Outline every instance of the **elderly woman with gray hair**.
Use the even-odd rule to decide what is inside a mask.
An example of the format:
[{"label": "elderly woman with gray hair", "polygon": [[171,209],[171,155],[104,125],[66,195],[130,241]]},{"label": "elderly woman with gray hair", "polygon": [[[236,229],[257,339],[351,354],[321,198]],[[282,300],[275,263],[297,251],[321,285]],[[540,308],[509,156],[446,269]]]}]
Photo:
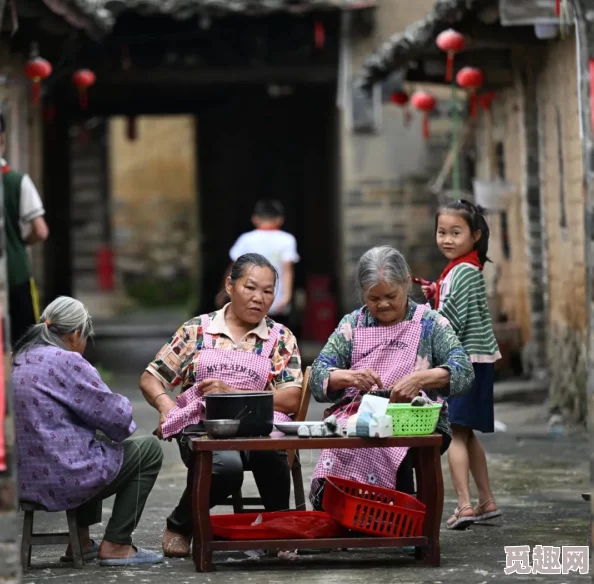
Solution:
[{"label": "elderly woman with gray hair", "polygon": [[[93,330],[91,319],[84,305],[73,298],[60,297],[46,307],[38,324],[31,327],[17,343],[13,353],[14,412],[16,435],[16,449],[21,501],[37,503],[49,511],[76,509],[83,560],[99,558],[100,564],[108,566],[154,564],[163,560],[161,555],[133,546],[131,537],[159,472],[163,456],[159,441],[153,436],[129,438],[136,429],[129,400],[112,392],[102,381],[97,371],[82,356]],[[115,502],[101,545],[90,539],[89,526],[102,521],[102,500],[115,494]],[[72,561],[72,551],[69,547],[61,561]],[[103,434],[102,440],[96,437],[97,430]]]},{"label": "elderly woman with gray hair", "polygon": [[[444,402],[437,428],[443,437],[442,454],[452,441],[445,397],[470,390],[474,377],[472,364],[448,321],[426,305],[416,304],[409,296],[411,277],[409,266],[401,253],[389,246],[371,248],[360,259],[357,271],[357,283],[363,306],[344,317],[313,364],[309,383],[316,401],[334,403],[324,415],[334,414],[344,427],[349,417],[357,412],[363,395],[369,392],[389,398],[393,402],[410,402],[423,391],[431,401]],[[406,448],[376,448],[356,450],[340,449],[323,450],[314,471],[310,498],[315,508],[320,508],[326,476],[336,476],[410,493],[414,492],[412,464]]]}]

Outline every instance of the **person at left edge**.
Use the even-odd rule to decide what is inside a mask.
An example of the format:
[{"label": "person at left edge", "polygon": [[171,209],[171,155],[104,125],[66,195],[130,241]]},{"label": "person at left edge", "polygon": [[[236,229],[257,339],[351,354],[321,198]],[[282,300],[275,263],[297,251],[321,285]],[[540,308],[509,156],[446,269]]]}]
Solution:
[{"label": "person at left edge", "polygon": [[36,305],[36,288],[32,276],[30,262],[26,246],[42,242],[48,238],[49,230],[44,218],[45,211],[40,197],[29,175],[13,170],[4,158],[6,147],[6,122],[4,116],[0,113],[0,150],[2,169],[8,279],[11,343],[13,347],[29,327],[37,322],[39,309]]}]

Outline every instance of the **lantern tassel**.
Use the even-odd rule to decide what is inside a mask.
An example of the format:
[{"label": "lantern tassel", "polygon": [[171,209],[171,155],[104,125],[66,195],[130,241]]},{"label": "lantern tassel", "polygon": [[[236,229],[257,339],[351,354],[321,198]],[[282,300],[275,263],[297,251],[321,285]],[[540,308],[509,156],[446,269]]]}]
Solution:
[{"label": "lantern tassel", "polygon": [[447,53],[447,59],[446,72],[445,81],[450,82],[452,81],[453,75],[454,57],[454,53],[450,51],[450,52]]},{"label": "lantern tassel", "polygon": [[428,141],[430,135],[429,130],[429,115],[428,113],[424,115],[423,122],[423,138]]},{"label": "lantern tassel", "polygon": [[470,96],[470,107],[471,119],[475,119],[477,115],[477,97],[475,92],[473,91]]},{"label": "lantern tassel", "polygon": [[561,0],[556,0],[555,7],[555,12],[557,17],[560,17],[561,13]]},{"label": "lantern tassel", "polygon": [[86,110],[88,107],[88,97],[86,91],[82,88],[79,93],[79,101],[81,110]]},{"label": "lantern tassel", "polygon": [[38,105],[39,104],[41,89],[41,85],[40,80],[33,80],[33,91],[32,100],[34,105]]}]

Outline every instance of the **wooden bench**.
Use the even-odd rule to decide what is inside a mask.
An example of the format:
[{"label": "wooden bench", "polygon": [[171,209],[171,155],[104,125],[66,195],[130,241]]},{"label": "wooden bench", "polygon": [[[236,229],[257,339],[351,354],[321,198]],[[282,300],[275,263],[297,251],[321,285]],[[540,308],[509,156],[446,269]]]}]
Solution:
[{"label": "wooden bench", "polygon": [[[302,469],[298,450],[293,450],[288,452],[288,462],[292,477],[295,505],[296,510],[306,510],[305,496],[302,473]],[[243,497],[240,489],[230,497],[225,504],[232,505],[235,513],[251,512],[255,509],[246,509],[245,506],[263,508],[263,504],[260,497]],[[301,422],[306,420],[310,400],[311,392],[309,388],[309,378],[312,367],[307,367],[303,378],[302,395],[299,410],[293,418],[294,421]]]},{"label": "wooden bench", "polygon": [[[70,544],[72,549],[73,559],[72,565],[76,568],[83,568],[83,556],[78,531],[76,516],[76,510],[69,510],[65,511],[68,525],[68,532],[38,533],[34,533],[33,529],[34,521],[34,513],[39,511],[48,512],[43,506],[36,503],[21,501],[20,506],[24,513],[23,530],[21,548],[21,562],[22,570],[25,571],[29,569],[31,565],[31,550],[33,545],[49,545]],[[63,564],[68,567],[71,564]]]},{"label": "wooden bench", "polygon": [[[212,555],[214,551],[232,551],[262,549],[277,549],[281,550],[312,549],[369,548],[415,546],[417,559],[422,559],[429,565],[440,566],[440,525],[443,508],[443,481],[440,459],[441,434],[433,434],[427,436],[405,437],[392,437],[380,439],[358,438],[312,438],[304,439],[294,436],[251,438],[239,438],[220,440],[196,437],[191,440],[192,455],[194,459],[192,485],[193,541],[193,556],[197,572],[212,572]],[[410,447],[414,454],[414,466],[416,471],[418,500],[426,505],[426,514],[422,536],[401,538],[372,537],[355,534],[351,537],[323,539],[258,540],[214,540],[211,526],[209,504],[212,469],[212,455],[214,451],[296,450],[334,448],[351,449],[374,447]]]}]

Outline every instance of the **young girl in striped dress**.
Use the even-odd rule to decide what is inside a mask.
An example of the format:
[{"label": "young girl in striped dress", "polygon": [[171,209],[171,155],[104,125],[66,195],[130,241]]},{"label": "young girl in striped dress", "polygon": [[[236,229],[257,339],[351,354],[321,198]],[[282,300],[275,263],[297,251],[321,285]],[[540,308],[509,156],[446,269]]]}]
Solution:
[{"label": "young girl in striped dress", "polygon": [[[453,433],[452,442],[448,451],[450,471],[458,499],[458,506],[445,525],[450,529],[464,529],[476,521],[484,521],[501,515],[490,487],[485,453],[474,431],[478,430],[485,433],[494,431],[493,381],[494,377],[494,363],[501,357],[493,331],[492,321],[487,302],[485,282],[482,270],[487,258],[489,230],[483,209],[463,199],[443,206],[436,216],[436,238],[438,247],[449,262],[436,283],[422,287],[426,298],[435,297],[435,308],[449,320],[462,344],[468,353],[474,368],[475,379],[471,392],[448,399],[449,415]],[[470,500],[469,469],[478,488],[478,503],[473,507]]]}]

